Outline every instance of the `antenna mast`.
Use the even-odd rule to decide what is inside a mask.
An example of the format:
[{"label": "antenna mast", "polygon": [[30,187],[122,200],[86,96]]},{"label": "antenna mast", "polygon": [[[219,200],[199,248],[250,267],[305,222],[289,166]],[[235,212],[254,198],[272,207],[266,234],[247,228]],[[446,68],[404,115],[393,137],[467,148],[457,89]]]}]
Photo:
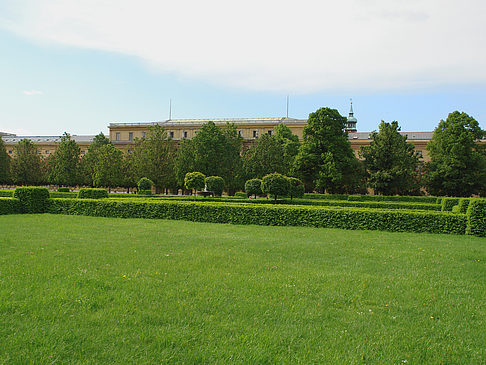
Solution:
[{"label": "antenna mast", "polygon": [[288,119],[289,103],[289,95],[287,95],[286,111],[286,118]]},{"label": "antenna mast", "polygon": [[171,100],[170,98],[169,109],[169,120],[171,120],[171,113],[172,115],[171,106]]}]

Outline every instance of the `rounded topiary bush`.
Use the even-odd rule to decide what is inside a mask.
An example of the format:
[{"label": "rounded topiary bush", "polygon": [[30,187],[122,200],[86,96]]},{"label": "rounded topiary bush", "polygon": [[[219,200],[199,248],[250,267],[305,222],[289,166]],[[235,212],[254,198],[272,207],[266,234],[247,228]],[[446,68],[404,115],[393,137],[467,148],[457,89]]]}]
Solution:
[{"label": "rounded topiary bush", "polygon": [[262,189],[263,193],[273,196],[276,204],[278,196],[283,196],[288,195],[290,186],[290,184],[287,177],[281,174],[277,173],[273,173],[267,175],[262,178]]},{"label": "rounded topiary bush", "polygon": [[185,175],[184,182],[185,188],[189,190],[194,190],[195,191],[204,189],[205,185],[205,175],[200,172],[190,172]]},{"label": "rounded topiary bush", "polygon": [[301,198],[304,196],[305,190],[304,183],[303,185],[302,181],[296,178],[292,177],[288,177],[289,185],[289,195],[291,199],[294,198]]},{"label": "rounded topiary bush", "polygon": [[224,185],[224,180],[222,177],[216,176],[209,176],[205,178],[206,190],[211,192],[215,195],[217,196],[221,196],[223,191]]},{"label": "rounded topiary bush", "polygon": [[138,182],[137,187],[138,185],[138,193],[141,194],[146,195],[150,195],[152,187],[154,184],[151,180],[145,177],[142,177]]},{"label": "rounded topiary bush", "polygon": [[256,198],[257,195],[261,195],[263,193],[262,190],[262,180],[260,179],[251,179],[246,181],[245,186],[245,190],[247,198],[248,197],[252,195]]}]

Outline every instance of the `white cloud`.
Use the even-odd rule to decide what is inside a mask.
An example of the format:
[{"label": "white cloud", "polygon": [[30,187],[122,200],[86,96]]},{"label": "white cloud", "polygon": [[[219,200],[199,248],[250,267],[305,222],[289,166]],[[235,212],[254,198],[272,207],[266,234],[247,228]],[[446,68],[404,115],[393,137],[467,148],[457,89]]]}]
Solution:
[{"label": "white cloud", "polygon": [[483,18],[486,11],[486,2],[482,0],[307,0],[296,1],[252,0],[239,1],[217,0],[170,1],[150,0],[6,0],[0,16],[0,26],[16,33],[39,41],[123,53],[141,58],[151,67],[157,70],[205,80],[226,86],[293,93],[342,89],[388,90],[433,87],[461,83],[486,83],[486,24]]},{"label": "white cloud", "polygon": [[29,96],[39,95],[43,95],[43,92],[39,90],[25,90],[24,89],[23,94]]}]

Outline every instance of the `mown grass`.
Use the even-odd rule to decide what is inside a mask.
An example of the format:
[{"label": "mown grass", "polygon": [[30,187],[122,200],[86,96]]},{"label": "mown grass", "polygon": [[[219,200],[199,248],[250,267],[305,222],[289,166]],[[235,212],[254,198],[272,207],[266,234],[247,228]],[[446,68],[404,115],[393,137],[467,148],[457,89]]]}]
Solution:
[{"label": "mown grass", "polygon": [[396,233],[291,227],[242,226],[157,220],[100,218],[43,214],[0,216],[0,363],[330,363],[361,364],[486,363],[486,239],[466,236]]}]

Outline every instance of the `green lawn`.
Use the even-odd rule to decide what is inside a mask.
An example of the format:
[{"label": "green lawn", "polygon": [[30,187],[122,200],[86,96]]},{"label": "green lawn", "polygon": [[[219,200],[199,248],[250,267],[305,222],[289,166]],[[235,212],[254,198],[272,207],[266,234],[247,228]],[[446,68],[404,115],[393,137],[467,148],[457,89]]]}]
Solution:
[{"label": "green lawn", "polygon": [[486,239],[466,236],[396,233],[291,227],[244,226],[157,220],[100,218],[44,214],[0,216],[0,363],[216,363],[236,363],[449,364],[486,364]]}]

